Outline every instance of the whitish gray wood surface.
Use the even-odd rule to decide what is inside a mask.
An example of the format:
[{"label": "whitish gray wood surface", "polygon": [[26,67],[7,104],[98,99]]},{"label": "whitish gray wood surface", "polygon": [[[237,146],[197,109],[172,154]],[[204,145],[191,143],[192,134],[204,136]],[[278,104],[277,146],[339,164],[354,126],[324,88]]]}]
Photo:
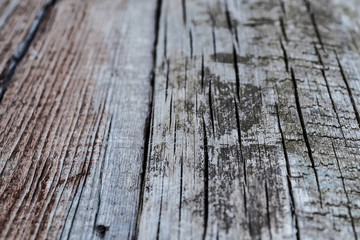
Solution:
[{"label": "whitish gray wood surface", "polygon": [[357,239],[360,230],[359,153],[359,124],[358,103],[360,99],[359,76],[357,72],[359,65],[359,53],[357,47],[359,28],[358,1],[254,1],[225,1],[168,1],[164,0],[162,6],[158,46],[151,133],[139,230],[139,238],[177,239]]},{"label": "whitish gray wood surface", "polygon": [[142,0],[92,0],[82,1],[0,0],[0,151],[0,239],[328,239],[358,239],[360,232],[360,75],[360,4],[359,0]]}]

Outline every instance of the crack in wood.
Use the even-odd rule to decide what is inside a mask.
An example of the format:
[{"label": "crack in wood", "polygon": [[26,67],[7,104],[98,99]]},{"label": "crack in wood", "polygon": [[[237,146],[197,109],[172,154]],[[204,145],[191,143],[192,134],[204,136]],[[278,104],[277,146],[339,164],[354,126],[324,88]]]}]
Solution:
[{"label": "crack in wood", "polygon": [[206,131],[206,126],[204,118],[203,119],[203,132],[204,134],[203,139],[203,143],[204,163],[204,168],[203,172],[204,176],[204,214],[203,218],[204,220],[203,224],[204,228],[202,239],[205,240],[206,238],[208,222],[209,212],[209,168],[208,141]]},{"label": "crack in wood", "polygon": [[337,53],[335,49],[335,51],[336,59],[339,67],[342,78],[346,86],[347,91],[349,95],[350,100],[352,105],[357,122],[360,128],[360,116],[357,108],[356,105],[351,88],[350,88],[348,80],[343,69],[342,65],[340,61]]},{"label": "crack in wood", "polygon": [[311,162],[312,168],[314,172],[318,191],[319,195],[319,198],[321,207],[323,207],[323,203],[322,196],[319,179],[317,170],[315,164],[314,157],[313,159],[312,151],[308,137],[308,136],[302,112],[299,98],[297,85],[296,80],[294,73],[293,68],[291,68],[291,79],[293,84],[294,94],[296,105],[297,110],[304,139],[307,150],[308,156]]},{"label": "crack in wood", "polygon": [[284,46],[281,38],[280,37],[280,42],[281,48],[283,52],[283,58],[285,65],[286,72],[289,72],[289,66],[287,52]]},{"label": "crack in wood", "polygon": [[348,192],[346,188],[345,181],[340,165],[339,161],[335,148],[333,141],[331,141],[332,147],[336,161],[337,165],[340,175],[342,183],[343,188],[346,196],[347,202],[347,207],[349,216],[351,220],[352,229],[354,234],[355,239],[357,240],[358,238],[356,230],[355,225],[354,219],[352,215],[351,207],[350,203],[351,204]]},{"label": "crack in wood", "polygon": [[285,141],[286,140],[282,129],[281,124],[279,113],[278,105],[276,104],[275,104],[278,126],[281,137],[281,141],[284,155],[286,164],[287,176],[286,175],[288,185],[288,189],[290,200],[290,204],[292,216],[295,221],[296,239],[298,240],[302,239],[300,237],[300,232],[296,210],[295,198],[294,197],[292,184],[291,179],[292,175],[291,174],[290,164]]},{"label": "crack in wood", "polygon": [[40,26],[44,21],[46,17],[51,11],[54,5],[56,4],[57,0],[51,0],[44,5],[41,10],[37,15],[30,28],[24,40],[21,42],[16,51],[8,60],[5,68],[1,71],[0,76],[0,103],[5,93],[7,88],[7,87],[11,81],[18,66],[21,62],[26,54],[37,33]]}]

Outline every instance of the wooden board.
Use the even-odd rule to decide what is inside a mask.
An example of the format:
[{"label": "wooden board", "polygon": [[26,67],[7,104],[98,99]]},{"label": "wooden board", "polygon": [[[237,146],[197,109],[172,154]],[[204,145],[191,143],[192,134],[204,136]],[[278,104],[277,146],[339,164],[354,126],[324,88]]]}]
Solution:
[{"label": "wooden board", "polygon": [[360,182],[359,178],[360,130],[360,90],[358,69],[360,65],[360,21],[358,0],[295,0],[219,0],[215,1],[197,0],[105,0],[71,1],[7,0],[0,8],[1,50],[4,56],[0,60],[2,97],[0,110],[0,239],[9,239],[298,239],[358,239],[360,232]]},{"label": "wooden board", "polygon": [[[83,238],[102,237],[105,233],[109,237],[125,238],[134,234],[140,191],[140,173],[142,168],[144,139],[143,134],[148,113],[151,89],[149,77],[152,70],[152,52],[155,33],[154,1],[82,1],[76,2],[64,0],[48,9],[48,13],[40,25],[35,38],[16,72],[2,100],[0,109],[1,143],[1,178],[0,182],[1,199],[0,236],[7,239],[40,238]],[[146,24],[134,26],[139,17],[144,19]]]},{"label": "wooden board", "polygon": [[346,25],[354,26],[355,22],[341,22],[336,15],[347,15],[337,10],[344,6],[340,3],[323,1],[314,3],[299,1],[226,1],[211,2],[198,1],[164,1],[163,5],[159,41],[151,135],[139,236],[141,240],[147,237],[165,239],[176,236],[182,239],[238,239],[327,239],[331,236],[335,239],[356,238],[359,230],[358,175],[359,132],[357,103],[359,90],[356,75],[350,78],[350,68],[344,63],[348,58],[356,67],[357,51],[347,34],[351,31]]}]

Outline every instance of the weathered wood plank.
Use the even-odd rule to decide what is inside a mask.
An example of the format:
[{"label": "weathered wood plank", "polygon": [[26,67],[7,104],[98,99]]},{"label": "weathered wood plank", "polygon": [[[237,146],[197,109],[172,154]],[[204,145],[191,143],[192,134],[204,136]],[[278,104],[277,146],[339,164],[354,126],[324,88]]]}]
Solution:
[{"label": "weathered wood plank", "polygon": [[37,31],[37,27],[48,11],[52,1],[50,1],[47,5],[45,0],[10,0],[1,2],[0,11],[0,67],[0,100],[16,67],[23,57],[23,53],[26,52],[28,46]]},{"label": "weathered wood plank", "polygon": [[349,11],[356,6],[356,1],[350,1],[345,4],[340,1],[215,1],[164,1],[160,25],[154,99],[149,150],[139,231],[140,238],[187,238],[274,239],[356,239],[359,233],[358,174],[359,134],[358,113],[359,92],[357,68],[359,55],[357,47],[359,17],[357,12]]},{"label": "weathered wood plank", "polygon": [[[0,105],[0,203],[0,238],[13,239],[70,238],[131,238],[134,234],[139,203],[141,172],[143,162],[144,142],[144,131],[149,108],[151,88],[150,79],[153,62],[152,52],[155,33],[155,17],[156,1],[101,1],[97,0],[77,1],[64,0],[57,3],[41,24],[38,32],[9,86]],[[138,25],[139,18],[144,22]]]},{"label": "weathered wood plank", "polygon": [[91,239],[200,239],[358,239],[360,232],[359,141],[360,129],[359,43],[360,39],[358,1],[322,0],[273,0],[261,1],[219,0],[215,1],[197,0],[120,0],[56,1],[12,0],[0,5],[1,60],[0,96],[10,82],[0,106],[0,239],[78,238]]}]

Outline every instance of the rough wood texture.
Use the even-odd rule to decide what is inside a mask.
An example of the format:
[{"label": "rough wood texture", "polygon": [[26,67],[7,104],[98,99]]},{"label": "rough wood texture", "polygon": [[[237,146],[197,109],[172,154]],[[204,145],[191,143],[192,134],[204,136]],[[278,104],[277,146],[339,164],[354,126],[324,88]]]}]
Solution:
[{"label": "rough wood texture", "polygon": [[359,128],[357,104],[359,100],[359,90],[356,66],[359,56],[355,44],[357,23],[348,18],[343,20],[338,16],[349,16],[342,2],[317,1],[313,3],[306,1],[164,1],[161,17],[151,134],[139,235],[142,240],[147,237],[165,239],[176,236],[182,239],[217,238],[228,239],[356,239],[359,231],[359,166],[357,158],[359,151]]},{"label": "rough wood texture", "polygon": [[[71,238],[95,238],[104,236],[123,239],[134,234],[140,190],[140,174],[143,160],[144,132],[151,91],[149,77],[152,70],[152,52],[155,33],[154,1],[104,1],[99,0],[83,1],[71,1],[63,0],[48,10],[25,57],[13,77],[0,106],[0,154],[1,158],[0,167],[0,237],[8,239]],[[145,24],[139,25],[135,24],[141,17]]]},{"label": "rough wood texture", "polygon": [[51,5],[51,1],[49,4],[45,4],[45,0],[9,0],[1,2],[0,11],[0,56],[1,54],[0,63],[0,99],[1,99],[8,84],[17,66],[24,56],[37,29],[41,20],[47,12],[47,6]]},{"label": "rough wood texture", "polygon": [[7,239],[261,239],[358,239],[360,232],[360,112],[360,77],[357,70],[360,66],[360,2],[356,0],[262,0],[96,0],[78,1],[4,0],[0,7],[0,95],[4,94],[0,106],[0,239]]}]

